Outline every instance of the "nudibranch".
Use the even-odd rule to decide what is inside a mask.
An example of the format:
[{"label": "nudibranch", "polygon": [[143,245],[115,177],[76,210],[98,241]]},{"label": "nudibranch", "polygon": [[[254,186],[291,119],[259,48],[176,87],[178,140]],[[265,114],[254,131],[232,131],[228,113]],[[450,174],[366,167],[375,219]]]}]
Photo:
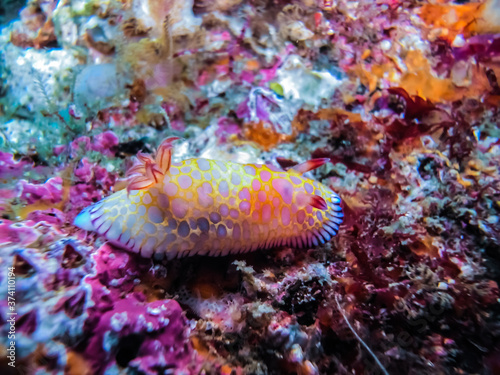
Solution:
[{"label": "nudibranch", "polygon": [[74,220],[75,225],[85,230],[97,232],[113,244],[146,257],[167,258],[190,256],[195,254],[216,256],[282,246],[304,248],[322,245],[336,235],[343,218],[340,197],[327,186],[303,176],[304,173],[325,164],[330,159],[314,159],[293,167],[286,171],[271,166],[256,164],[245,164],[196,158],[185,160],[179,163],[171,163],[173,143],[177,138],[172,137],[165,139],[158,149],[155,157],[138,153],[138,163],[128,171],[129,181],[128,188],[117,192],[83,210]]}]

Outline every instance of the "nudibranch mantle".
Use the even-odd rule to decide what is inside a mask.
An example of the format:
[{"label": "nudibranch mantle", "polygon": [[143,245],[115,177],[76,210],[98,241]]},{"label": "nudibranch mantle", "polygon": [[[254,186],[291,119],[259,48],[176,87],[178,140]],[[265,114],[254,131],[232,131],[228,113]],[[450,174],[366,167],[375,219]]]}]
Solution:
[{"label": "nudibranch mantle", "polygon": [[343,216],[340,197],[325,185],[303,176],[303,173],[325,163],[329,159],[314,159],[285,171],[271,166],[255,164],[242,164],[197,158],[188,159],[176,164],[170,161],[173,138],[167,138],[159,149],[155,160],[144,154],[138,156],[140,163],[131,169],[133,175],[128,189],[119,191],[83,210],[75,219],[74,224],[82,229],[99,233],[112,243],[146,257],[167,258],[190,256],[195,254],[218,256],[286,245],[299,248],[318,246],[330,240],[337,232]]}]

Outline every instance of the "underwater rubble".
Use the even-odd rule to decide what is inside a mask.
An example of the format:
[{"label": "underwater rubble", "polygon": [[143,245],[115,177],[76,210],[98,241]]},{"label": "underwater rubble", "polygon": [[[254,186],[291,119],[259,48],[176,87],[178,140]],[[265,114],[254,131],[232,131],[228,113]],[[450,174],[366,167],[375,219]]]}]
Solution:
[{"label": "underwater rubble", "polygon": [[[373,0],[282,0],[89,0],[61,1],[29,0],[16,16],[6,11],[0,34],[0,214],[0,373],[5,374],[404,374],[500,374],[500,127],[500,2]],[[308,249],[283,248],[221,257],[198,256],[169,260],[147,259],[109,244],[101,237],[73,226],[73,219],[82,209],[127,186],[126,172],[139,151],[150,153],[168,136],[182,137],[174,149],[173,161],[196,157],[244,163],[261,163],[284,169],[314,158],[330,158],[331,162],[308,174],[333,189],[343,200],[344,221],[337,236],[324,245]],[[15,314],[15,339],[10,337],[12,310]],[[15,369],[10,357],[15,342]]]}]

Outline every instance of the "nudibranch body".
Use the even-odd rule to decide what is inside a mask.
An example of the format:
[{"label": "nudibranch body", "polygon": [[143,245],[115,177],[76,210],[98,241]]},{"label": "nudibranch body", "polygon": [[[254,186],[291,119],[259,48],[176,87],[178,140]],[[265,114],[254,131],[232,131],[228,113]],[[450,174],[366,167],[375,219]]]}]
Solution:
[{"label": "nudibranch body", "polygon": [[285,171],[270,166],[254,164],[242,164],[197,158],[171,164],[170,160],[173,137],[162,142],[155,160],[143,154],[138,155],[140,163],[131,169],[132,174],[128,190],[122,190],[83,210],[75,219],[75,225],[83,229],[97,232],[114,244],[147,257],[164,257],[173,258],[198,254],[214,256],[245,252],[284,245],[299,248],[317,246],[330,240],[337,232],[343,216],[339,196],[323,184],[305,177],[303,173],[325,163],[329,159],[314,159]]}]

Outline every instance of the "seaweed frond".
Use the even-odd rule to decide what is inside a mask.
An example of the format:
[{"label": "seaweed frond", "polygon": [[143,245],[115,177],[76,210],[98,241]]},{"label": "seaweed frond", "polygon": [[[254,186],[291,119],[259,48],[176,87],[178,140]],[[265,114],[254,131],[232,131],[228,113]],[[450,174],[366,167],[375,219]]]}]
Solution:
[{"label": "seaweed frond", "polygon": [[56,112],[56,108],[47,91],[45,82],[38,70],[32,67],[31,72],[35,86],[37,90],[39,95],[43,101],[43,104],[46,108],[48,113]]}]

